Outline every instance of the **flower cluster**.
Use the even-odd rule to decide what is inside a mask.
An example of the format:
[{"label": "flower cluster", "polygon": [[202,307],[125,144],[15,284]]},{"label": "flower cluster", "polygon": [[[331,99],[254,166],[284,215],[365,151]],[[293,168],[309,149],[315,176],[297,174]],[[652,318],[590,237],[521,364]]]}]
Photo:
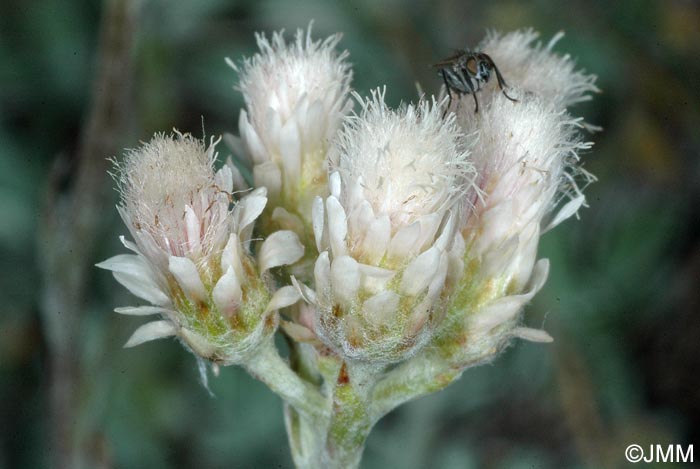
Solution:
[{"label": "flower cluster", "polygon": [[[561,35],[542,46],[533,30],[488,35],[479,48],[505,78],[479,81],[478,113],[471,104],[472,96],[443,88],[441,95],[391,109],[385,102],[385,89],[377,89],[367,98],[350,91],[351,72],[346,53],[335,51],[340,35],[313,41],[309,27],[288,44],[281,33],[257,36],[259,53],[233,66],[246,106],[239,118],[239,137],[225,136],[236,157],[216,171],[215,141],[208,146],[187,134],[158,135],[138,149],[128,151],[114,173],[121,195],[119,211],[135,242],[121,240],[133,254],[121,254],[99,264],[147,305],[116,309],[121,314],[162,316],[138,328],[126,346],[174,335],[200,359],[217,364],[241,364],[283,397],[290,406],[286,415],[295,462],[304,467],[352,467],[358,463],[365,435],[379,418],[398,404],[447,385],[470,366],[492,359],[515,337],[543,342],[552,340],[546,332],[524,326],[520,312],[546,282],[549,261],[536,259],[540,235],[575,214],[585,204],[584,187],[594,178],[580,167],[579,154],[592,146],[583,140],[581,130],[592,128],[570,114],[569,107],[596,92],[595,77],[576,70],[569,56],[559,56],[551,50]],[[271,340],[279,325],[290,346],[291,365],[280,357]]]}]

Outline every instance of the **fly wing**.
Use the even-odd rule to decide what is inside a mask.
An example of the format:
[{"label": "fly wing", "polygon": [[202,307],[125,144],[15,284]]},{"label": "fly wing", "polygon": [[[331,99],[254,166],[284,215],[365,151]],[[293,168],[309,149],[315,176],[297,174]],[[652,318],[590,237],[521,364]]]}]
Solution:
[{"label": "fly wing", "polygon": [[453,65],[460,58],[467,52],[463,50],[455,49],[455,53],[451,55],[432,65],[432,67],[437,68],[442,68]]}]

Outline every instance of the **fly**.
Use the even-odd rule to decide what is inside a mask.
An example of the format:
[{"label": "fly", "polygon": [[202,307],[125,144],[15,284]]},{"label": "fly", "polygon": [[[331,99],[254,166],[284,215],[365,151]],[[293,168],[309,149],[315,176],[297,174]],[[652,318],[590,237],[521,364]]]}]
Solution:
[{"label": "fly", "polygon": [[439,68],[449,97],[449,101],[443,117],[447,112],[452,102],[452,91],[459,96],[471,93],[475,102],[475,113],[478,112],[478,102],[476,94],[489,80],[492,72],[495,72],[499,88],[510,101],[517,102],[517,100],[509,96],[505,90],[508,86],[496,65],[489,55],[481,52],[462,50],[432,66]]}]

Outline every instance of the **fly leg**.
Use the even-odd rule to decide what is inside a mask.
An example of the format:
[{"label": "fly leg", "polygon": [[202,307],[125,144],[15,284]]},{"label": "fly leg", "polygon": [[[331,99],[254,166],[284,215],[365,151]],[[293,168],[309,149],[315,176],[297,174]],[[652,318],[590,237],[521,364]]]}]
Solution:
[{"label": "fly leg", "polygon": [[508,99],[512,101],[513,102],[518,102],[518,100],[514,98],[511,97],[506,93],[505,88],[509,88],[502,76],[499,70],[493,62],[492,61],[492,66],[496,74],[498,85],[504,95]]},{"label": "fly leg", "polygon": [[447,79],[445,70],[444,67],[441,71],[441,73],[446,90],[449,98],[447,106],[442,116],[442,119],[444,119],[451,105],[452,101],[452,95],[450,89]]},{"label": "fly leg", "polygon": [[471,93],[475,102],[475,113],[478,113],[478,100],[476,96],[476,91],[473,85],[468,71],[466,68],[462,68],[462,75],[463,73],[462,80],[463,82],[469,90],[469,93]]}]

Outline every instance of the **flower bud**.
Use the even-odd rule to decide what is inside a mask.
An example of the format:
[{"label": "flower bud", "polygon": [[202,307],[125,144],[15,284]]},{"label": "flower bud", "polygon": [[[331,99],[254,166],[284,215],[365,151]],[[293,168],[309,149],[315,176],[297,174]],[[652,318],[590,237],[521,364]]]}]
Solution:
[{"label": "flower bud", "polygon": [[262,244],[256,260],[251,254],[249,248],[253,223],[262,211],[267,201],[264,188],[254,191],[231,207],[233,182],[230,168],[225,166],[215,174],[213,167],[216,158],[214,141],[209,147],[188,135],[178,134],[169,138],[159,134],[140,148],[128,151],[123,162],[117,166],[115,174],[121,197],[118,209],[136,244],[121,238],[125,246],[136,254],[121,254],[97,265],[112,271],[115,278],[136,296],[153,305],[117,308],[118,313],[133,315],[161,314],[162,320],[148,323],[137,329],[125,346],[129,347],[161,337],[177,336],[197,355],[217,363],[228,364],[242,362],[263,338],[274,332],[277,322],[275,310],[283,305],[292,287],[283,288],[272,298],[261,276],[267,269],[296,261],[304,252],[294,233],[276,232]]},{"label": "flower bud", "polygon": [[459,196],[472,182],[472,169],[460,139],[461,135],[453,119],[443,120],[438,106],[425,101],[393,111],[385,106],[383,93],[375,92],[370,100],[360,101],[362,112],[348,119],[337,140],[331,163],[333,172],[329,181],[331,195],[324,200],[317,198],[313,208],[313,225],[318,249],[321,253],[315,264],[315,332],[326,344],[348,359],[388,363],[407,358],[425,343],[442,314],[442,304],[454,282],[450,265],[455,255],[458,262],[463,247],[458,232]]}]

